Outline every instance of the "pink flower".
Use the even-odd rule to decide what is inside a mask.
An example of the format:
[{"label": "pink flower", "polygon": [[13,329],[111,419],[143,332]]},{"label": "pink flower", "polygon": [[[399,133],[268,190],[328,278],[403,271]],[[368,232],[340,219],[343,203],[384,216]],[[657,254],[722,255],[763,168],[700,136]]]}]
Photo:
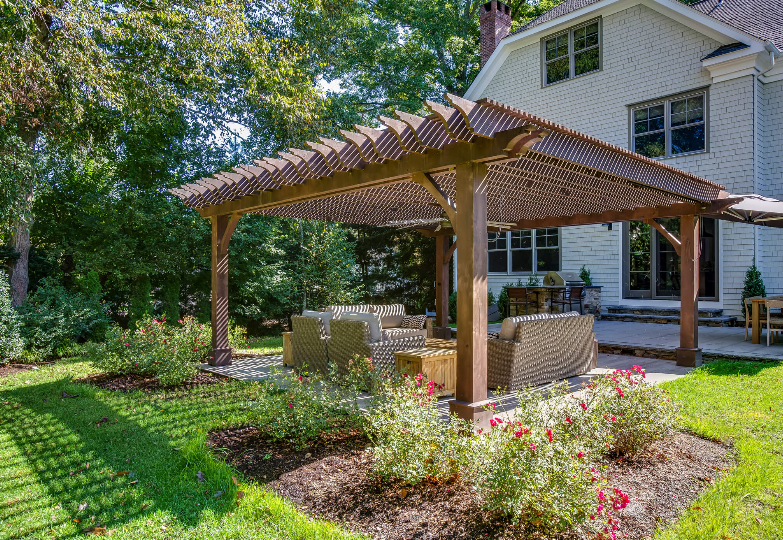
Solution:
[{"label": "pink flower", "polygon": [[553,435],[551,429],[548,429],[546,430],[548,439],[550,443],[553,442]]},{"label": "pink flower", "polygon": [[583,402],[581,404],[580,402],[580,406],[584,409],[582,410],[587,410],[587,405]]},{"label": "pink flower", "polygon": [[536,445],[532,443],[531,443],[528,445],[530,450],[533,451],[536,449]]},{"label": "pink flower", "polygon": [[616,417],[614,416],[612,416],[611,419],[612,422],[615,422],[616,421]]},{"label": "pink flower", "polygon": [[497,417],[494,418],[490,420],[490,425],[493,427],[495,427],[503,422],[501,418]]},{"label": "pink flower", "polygon": [[478,429],[477,434],[480,434],[478,435],[482,434],[483,430],[482,429]]},{"label": "pink flower", "polygon": [[581,451],[579,451],[577,455],[577,457],[581,459],[582,458],[584,457],[584,453]]},{"label": "pink flower", "polygon": [[494,411],[496,407],[496,404],[493,402],[489,402],[487,405],[490,409]]},{"label": "pink flower", "polygon": [[616,389],[620,397],[624,397],[624,393],[622,389],[618,387]]},{"label": "pink flower", "polygon": [[125,346],[129,346],[129,343],[125,343]]},{"label": "pink flower", "polygon": [[289,401],[288,406],[288,408],[291,409],[293,408],[292,402],[291,404]]}]

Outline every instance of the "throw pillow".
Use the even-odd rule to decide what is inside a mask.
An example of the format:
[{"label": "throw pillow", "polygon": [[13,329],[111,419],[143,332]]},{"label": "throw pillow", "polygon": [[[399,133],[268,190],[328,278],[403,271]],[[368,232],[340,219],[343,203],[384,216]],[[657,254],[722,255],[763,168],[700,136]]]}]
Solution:
[{"label": "throw pillow", "polygon": [[424,329],[427,317],[426,315],[407,315],[402,318],[402,320],[400,324],[400,328],[417,329]]},{"label": "throw pillow", "polygon": [[340,316],[340,320],[345,321],[362,321],[368,323],[370,331],[370,337],[372,342],[382,341],[380,317],[375,313],[348,313],[344,313]]},{"label": "throw pillow", "polygon": [[330,322],[333,317],[333,313],[330,311],[323,312],[307,310],[303,310],[302,315],[303,316],[321,319],[323,325],[324,331],[324,335],[329,336],[330,334]]}]

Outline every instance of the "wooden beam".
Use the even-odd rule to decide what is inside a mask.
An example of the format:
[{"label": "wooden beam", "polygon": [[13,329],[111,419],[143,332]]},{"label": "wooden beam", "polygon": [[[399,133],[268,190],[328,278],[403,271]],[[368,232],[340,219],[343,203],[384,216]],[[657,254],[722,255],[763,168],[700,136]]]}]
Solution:
[{"label": "wooden beam", "polygon": [[218,247],[219,255],[227,255],[229,243],[235,229],[242,214],[234,214],[230,216],[230,219],[223,234],[220,239]]},{"label": "wooden beam", "polygon": [[235,216],[222,215],[211,217],[212,230],[211,265],[211,306],[212,348],[210,354],[209,364],[215,366],[228,365],[232,363],[231,350],[228,341],[228,254],[227,245],[230,238],[229,226]]},{"label": "wooden beam", "polygon": [[457,241],[455,240],[449,248],[445,254],[443,258],[443,264],[444,264],[448,265],[450,261],[457,246]]},{"label": "wooden beam", "polygon": [[446,254],[449,250],[447,237],[443,236],[437,236],[436,242],[436,327],[448,326],[449,306],[449,266]]},{"label": "wooden beam", "polygon": [[661,224],[654,219],[647,219],[643,221],[654,228],[669,241],[674,248],[678,256],[682,256],[681,249],[681,241],[677,238]]},{"label": "wooden beam", "polygon": [[417,173],[412,176],[412,180],[426,189],[433,197],[443,209],[446,213],[452,225],[456,219],[456,209],[452,200],[443,192],[438,184],[432,176],[428,173]]},{"label": "wooden beam", "polygon": [[483,423],[489,418],[488,411],[484,410],[487,394],[487,241],[486,233],[487,207],[486,165],[474,163],[461,163],[456,168],[457,219],[455,225],[460,244],[457,266],[457,375],[455,399],[450,402],[450,411],[465,419]]},{"label": "wooden beam", "polygon": [[742,200],[742,198],[725,198],[708,203],[677,203],[669,206],[651,207],[643,207],[619,211],[609,211],[592,214],[578,214],[571,216],[555,216],[538,219],[525,219],[517,221],[512,230],[518,230],[598,224],[610,222],[633,221],[641,221],[667,217],[678,217],[682,215],[696,215],[718,213]]},{"label": "wooden beam", "polygon": [[700,274],[699,269],[699,261],[701,252],[700,243],[699,216],[691,215],[682,215],[680,225],[682,245],[681,250],[681,300],[680,323],[680,347],[676,349],[677,365],[696,367],[700,366],[702,362],[702,352],[698,345],[698,302]]},{"label": "wooden beam", "polygon": [[403,156],[401,159],[384,163],[371,163],[361,170],[336,172],[331,176],[312,179],[298,185],[285,185],[278,189],[247,196],[198,210],[203,217],[247,212],[277,207],[365,189],[408,180],[416,173],[435,173],[447,171],[457,163],[471,162],[486,163],[511,161],[505,149],[510,141],[523,132],[524,128],[515,128],[496,134],[492,139],[477,139],[474,143],[457,142],[446,145],[442,150],[429,149],[425,154],[414,153]]}]

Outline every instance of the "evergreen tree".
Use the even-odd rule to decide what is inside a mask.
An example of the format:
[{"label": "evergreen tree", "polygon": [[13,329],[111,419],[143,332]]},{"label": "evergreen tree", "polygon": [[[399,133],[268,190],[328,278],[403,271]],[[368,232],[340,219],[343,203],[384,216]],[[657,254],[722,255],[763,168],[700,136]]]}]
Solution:
[{"label": "evergreen tree", "polygon": [[20,335],[19,321],[16,313],[11,304],[8,279],[4,270],[0,269],[0,363],[6,362],[10,360],[14,360],[22,354],[23,348],[23,341]]},{"label": "evergreen tree", "polygon": [[761,273],[756,266],[755,262],[747,269],[744,281],[744,286],[742,294],[742,300],[743,314],[744,312],[744,302],[746,298],[757,296],[766,297],[766,292]]}]

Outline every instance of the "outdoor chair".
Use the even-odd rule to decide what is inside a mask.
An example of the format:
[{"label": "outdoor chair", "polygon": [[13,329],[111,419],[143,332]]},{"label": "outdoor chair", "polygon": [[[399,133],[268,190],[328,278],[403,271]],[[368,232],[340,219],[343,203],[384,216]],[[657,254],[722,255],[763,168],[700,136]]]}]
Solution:
[{"label": "outdoor chair", "polygon": [[770,335],[774,332],[776,335],[778,330],[783,328],[783,316],[776,314],[772,314],[772,309],[779,309],[783,308],[783,300],[771,300],[767,299],[765,303],[767,308],[766,313],[767,317],[766,321],[767,333],[767,346],[769,346],[772,337],[774,341],[774,336]]},{"label": "outdoor chair", "polygon": [[539,306],[538,293],[535,291],[528,291],[527,287],[507,287],[506,289],[509,300],[507,317],[511,315],[511,306],[515,307],[515,315],[519,315],[518,311],[520,306],[524,306],[524,314],[527,314],[527,306],[531,304],[534,305],[537,313],[539,312]]},{"label": "outdoor chair", "polygon": [[380,339],[373,340],[369,322],[361,320],[346,320],[338,319],[331,321],[331,337],[328,341],[328,352],[330,361],[336,364],[339,374],[345,375],[350,361],[355,354],[372,358],[375,369],[388,370],[393,370],[395,366],[394,352],[406,350],[424,348],[426,344],[426,330],[414,330],[402,337],[381,333]]},{"label": "outdoor chair", "polygon": [[328,366],[329,362],[327,345],[330,339],[325,330],[324,322],[319,318],[295,315],[291,317],[292,332],[291,336],[292,356],[293,364],[296,369],[300,369],[304,367],[324,374],[328,374]]},{"label": "outdoor chair", "polygon": [[752,302],[749,296],[743,300],[744,305],[745,321],[745,335],[744,340],[747,341],[749,332],[749,328],[751,321]]},{"label": "outdoor chair", "polygon": [[559,314],[538,314],[507,318],[503,322],[499,336],[487,339],[487,387],[513,391],[583,374],[595,367],[597,360],[597,344],[593,330],[594,317],[590,315],[580,315],[575,312]]},{"label": "outdoor chair", "polygon": [[571,286],[570,288],[562,298],[553,298],[550,303],[560,305],[562,306],[561,311],[565,313],[565,306],[568,306],[569,311],[573,310],[573,306],[577,305],[579,309],[579,313],[583,314],[582,299],[581,299],[583,288],[582,286]]}]

